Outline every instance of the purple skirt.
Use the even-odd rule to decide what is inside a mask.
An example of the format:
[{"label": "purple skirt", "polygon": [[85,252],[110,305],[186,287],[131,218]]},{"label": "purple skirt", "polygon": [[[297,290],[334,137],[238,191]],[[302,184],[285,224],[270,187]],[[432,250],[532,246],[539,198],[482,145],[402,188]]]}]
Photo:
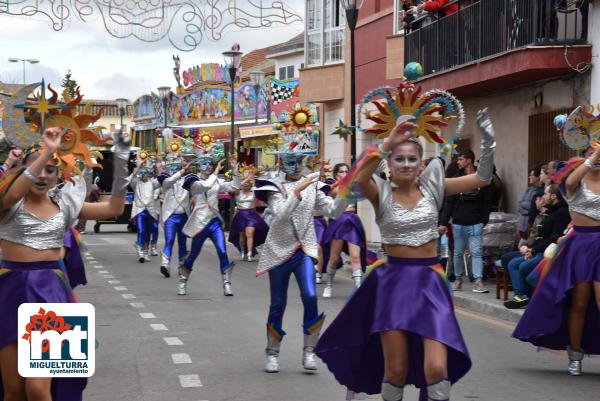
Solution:
[{"label": "purple skirt", "polygon": [[373,270],[322,335],[316,347],[316,353],[327,365],[338,381],[352,391],[373,394],[380,393],[384,374],[384,358],[379,333],[391,330],[405,331],[409,337],[409,363],[406,383],[419,387],[423,395],[427,385],[424,373],[424,360],[423,337],[430,338],[445,344],[448,349],[448,378],[453,384],[467,373],[471,366],[471,361],[454,313],[453,304],[448,287],[444,280],[433,268],[439,264],[439,259],[405,259],[389,257],[387,263]]},{"label": "purple skirt", "polygon": [[[574,226],[574,235],[562,240],[568,243],[563,244],[560,252],[556,257],[546,276],[538,286],[526,310],[513,334],[514,337],[534,345],[556,350],[564,350],[569,345],[568,318],[571,301],[570,292],[578,283],[600,281],[600,254],[597,250],[600,239],[600,227],[584,227]],[[582,340],[582,348],[586,354],[600,354],[600,313],[592,294],[587,310]]]},{"label": "purple skirt", "polygon": [[[345,211],[341,216],[336,219],[329,219],[329,224],[324,234],[322,242],[322,246],[329,246],[329,243],[333,240],[342,240],[346,242],[342,250],[348,255],[348,248],[347,243],[351,243],[360,247],[361,251],[361,265],[364,269],[367,265],[367,251],[366,236],[364,228],[360,219],[356,213],[349,211]],[[339,262],[338,268],[343,265]]]},{"label": "purple skirt", "polygon": [[327,228],[327,222],[323,216],[313,216],[313,219],[315,230],[318,245],[322,245],[323,243],[324,234]]},{"label": "purple skirt", "polygon": [[247,210],[241,210],[237,211],[231,224],[229,235],[229,242],[235,245],[238,250],[242,252],[242,247],[239,241],[239,235],[248,227],[255,227],[253,256],[257,254],[256,247],[257,247],[265,243],[269,228],[262,218],[255,209],[249,209]]},{"label": "purple skirt", "polygon": [[[69,279],[64,263],[60,261],[33,262],[29,263],[3,260],[0,266],[0,304],[2,312],[2,318],[0,322],[0,348],[17,341],[18,307],[23,303],[67,303],[73,300]],[[87,378],[62,378],[52,380],[52,396],[54,401],[78,401],[82,399],[82,393],[87,383]],[[0,401],[3,400],[2,384],[0,379]]]}]

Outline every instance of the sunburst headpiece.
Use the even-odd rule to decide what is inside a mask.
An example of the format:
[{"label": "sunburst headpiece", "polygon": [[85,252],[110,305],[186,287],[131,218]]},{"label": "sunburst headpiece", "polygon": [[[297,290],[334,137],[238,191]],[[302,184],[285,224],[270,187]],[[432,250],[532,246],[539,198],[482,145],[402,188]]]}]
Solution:
[{"label": "sunburst headpiece", "polygon": [[225,148],[223,143],[219,141],[212,141],[207,144],[199,146],[196,155],[199,160],[209,160],[214,164],[218,163],[221,159],[225,158]]},{"label": "sunburst headpiece", "polygon": [[592,106],[588,108],[585,106],[579,106],[568,115],[559,115],[555,117],[554,124],[560,132],[560,138],[563,144],[573,150],[579,151],[586,150],[594,143],[600,140],[600,104],[598,107],[598,114],[594,114],[596,108]]},{"label": "sunburst headpiece", "polygon": [[[101,116],[103,108],[96,114],[90,114],[91,105],[87,104],[82,111],[78,113],[78,107],[84,98],[77,87],[75,98],[71,98],[65,91],[62,95],[65,102],[59,102],[57,93],[49,84],[47,88],[53,95],[47,100],[45,93],[45,82],[26,86],[11,96],[4,96],[5,110],[3,116],[3,127],[11,144],[22,149],[43,149],[43,145],[34,145],[40,143],[44,128],[59,127],[65,130],[60,147],[55,154],[58,165],[63,171],[62,175],[65,180],[69,180],[73,173],[82,173],[77,166],[79,162],[90,168],[103,168],[94,161],[92,157],[102,158],[100,152],[91,152],[88,146],[106,144],[110,139],[100,139],[100,128],[90,128]],[[34,95],[33,99],[25,100],[30,92],[40,85],[42,89]]]},{"label": "sunburst headpiece", "polygon": [[[364,113],[365,118],[373,122],[374,126],[362,130],[366,133],[375,135],[379,139],[388,137],[396,125],[399,118],[403,116],[411,116],[410,120],[417,125],[414,135],[416,137],[422,137],[431,143],[446,143],[440,133],[442,128],[448,125],[448,121],[452,119],[459,119],[455,135],[459,135],[464,126],[465,115],[463,107],[459,100],[448,92],[440,89],[435,89],[421,94],[421,88],[405,81],[397,87],[387,86],[377,88],[371,91],[363,98],[359,110],[359,127],[361,127],[361,119]],[[376,108],[377,112],[363,110],[369,103]]]},{"label": "sunburst headpiece", "polygon": [[297,103],[293,109],[289,113],[289,118],[290,128],[293,130],[306,130],[311,123],[313,119],[313,111],[306,105],[299,103]]}]

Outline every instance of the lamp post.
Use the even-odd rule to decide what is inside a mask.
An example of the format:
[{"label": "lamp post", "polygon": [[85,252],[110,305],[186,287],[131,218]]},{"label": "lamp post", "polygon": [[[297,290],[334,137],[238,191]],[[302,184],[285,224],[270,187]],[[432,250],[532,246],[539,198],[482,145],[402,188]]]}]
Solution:
[{"label": "lamp post", "polygon": [[126,112],[126,109],[128,104],[128,100],[124,98],[120,98],[116,99],[116,100],[120,118],[120,132],[123,133],[123,119]]},{"label": "lamp post", "polygon": [[[355,80],[355,52],[354,45],[355,31],[358,17],[358,13],[364,2],[364,0],[341,0],[344,7],[348,26],[350,31],[350,80],[351,116],[350,126],[356,127],[356,114],[355,99],[356,95]],[[351,162],[354,163],[356,159],[356,136],[357,132],[356,128],[354,133],[351,137]]]},{"label": "lamp post", "polygon": [[27,84],[26,83],[25,63],[35,64],[39,63],[39,59],[27,59],[13,58],[9,58],[8,61],[14,63],[22,62],[23,66],[23,85]]},{"label": "lamp post", "polygon": [[263,71],[253,71],[249,74],[252,82],[254,86],[255,94],[255,113],[256,111],[255,120],[255,124],[258,125],[259,109],[259,96],[260,88],[264,83],[265,75]]},{"label": "lamp post", "polygon": [[162,86],[158,88],[157,89],[160,97],[162,101],[164,118],[164,128],[168,128],[168,96],[171,90],[171,88],[167,86]]},{"label": "lamp post", "polygon": [[[237,47],[235,45],[231,50],[223,52],[226,67],[228,68],[230,80],[231,101],[230,114],[231,121],[230,132],[230,155],[235,157],[235,126],[234,103],[235,99],[234,94],[235,87],[234,89],[235,78],[237,74],[237,71],[240,66],[241,61],[241,57],[243,53],[237,50],[232,49]],[[229,220],[231,221],[235,212],[235,203],[232,197],[230,201]]]}]

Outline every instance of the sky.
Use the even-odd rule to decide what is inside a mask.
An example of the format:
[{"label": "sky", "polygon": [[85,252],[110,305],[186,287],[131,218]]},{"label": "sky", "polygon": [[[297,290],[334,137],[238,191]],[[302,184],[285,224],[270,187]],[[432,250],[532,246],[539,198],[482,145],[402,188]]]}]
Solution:
[{"label": "sky", "polygon": [[[161,86],[176,87],[173,75],[173,54],[180,55],[182,70],[206,62],[223,63],[222,52],[229,49],[233,43],[239,43],[244,53],[260,48],[287,41],[304,30],[303,22],[287,26],[277,25],[270,28],[246,29],[230,26],[219,41],[210,40],[205,36],[195,50],[187,52],[176,49],[167,38],[155,43],[145,42],[132,37],[121,39],[111,36],[106,30],[97,8],[89,21],[83,22],[72,16],[61,31],[54,31],[48,19],[40,14],[32,17],[11,16],[0,13],[0,83],[23,83],[23,63],[10,63],[7,58],[40,59],[40,64],[26,64],[26,81],[30,83],[44,79],[59,88],[63,77],[68,69],[81,87],[84,97],[90,99],[114,99],[122,97],[132,100]],[[283,0],[284,4],[304,18],[304,0]],[[175,18],[171,30],[178,39],[184,36],[178,35],[185,27]],[[207,0],[195,0],[196,3],[203,3]],[[184,0],[169,0],[174,3]],[[147,0],[158,2],[168,0]]]}]

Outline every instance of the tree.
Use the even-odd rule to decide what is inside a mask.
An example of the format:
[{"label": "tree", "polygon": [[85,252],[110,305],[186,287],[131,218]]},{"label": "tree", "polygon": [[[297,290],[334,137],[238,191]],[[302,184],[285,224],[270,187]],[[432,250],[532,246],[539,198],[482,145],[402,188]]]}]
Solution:
[{"label": "tree", "polygon": [[70,71],[71,70],[68,70],[63,80],[62,81],[61,86],[68,95],[73,99],[76,97],[76,89],[78,85],[77,81],[72,79],[71,80],[72,75]]}]

